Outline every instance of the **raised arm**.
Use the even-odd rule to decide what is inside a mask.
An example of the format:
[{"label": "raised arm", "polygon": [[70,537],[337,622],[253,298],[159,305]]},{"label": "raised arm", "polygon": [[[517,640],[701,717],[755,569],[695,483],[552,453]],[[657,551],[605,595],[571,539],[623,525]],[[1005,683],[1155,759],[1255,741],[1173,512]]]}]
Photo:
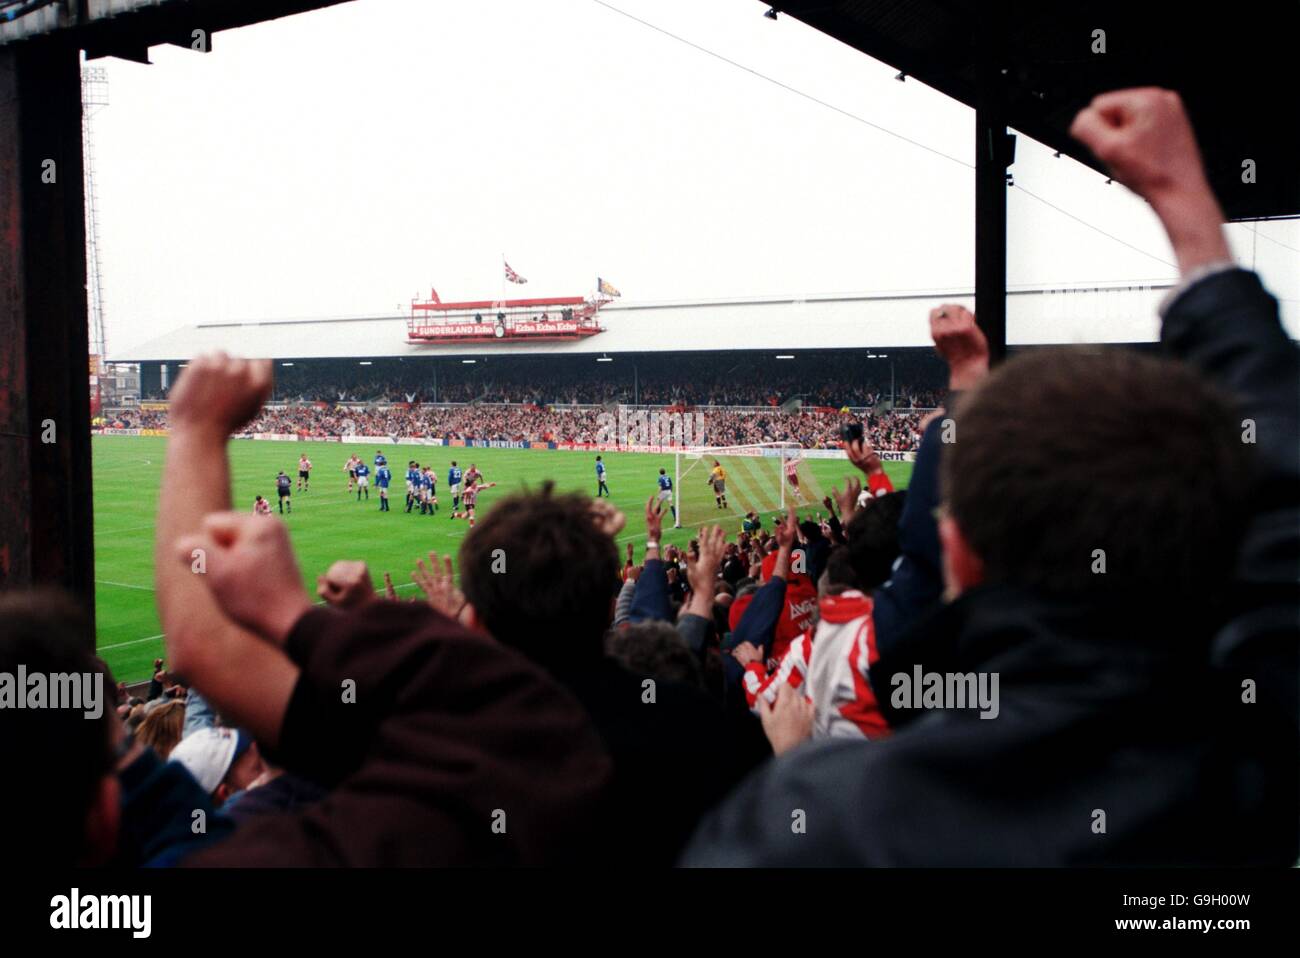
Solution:
[{"label": "raised arm", "polygon": [[[747,642],[761,652],[762,661],[770,656],[776,630],[784,605],[792,553],[798,536],[797,520],[793,507],[789,507],[786,519],[778,523],[774,532],[779,545],[771,579],[756,592],[741,616],[732,635],[730,647],[734,649]],[[723,660],[727,669],[727,678],[739,681],[741,672],[731,669],[730,657]]]},{"label": "raised arm", "polygon": [[672,622],[665,567],[661,558],[662,514],[653,496],[646,502],[645,517],[647,539],[644,565],[637,583],[628,618],[630,622],[653,621]]},{"label": "raised arm", "polygon": [[[874,617],[881,657],[888,655],[913,621],[941,600],[943,584],[937,523],[934,514],[940,503],[939,467],[947,420],[940,416],[927,425],[918,451],[899,528],[901,559],[889,581],[875,593]],[[959,305],[947,304],[931,311],[929,321],[935,348],[949,365],[949,386],[953,393],[976,385],[988,373],[988,345],[972,313]]]},{"label": "raised arm", "polygon": [[1162,342],[1169,351],[1192,364],[1236,398],[1243,417],[1243,439],[1255,445],[1258,489],[1256,521],[1243,553],[1243,572],[1248,579],[1283,584],[1293,582],[1300,553],[1300,355],[1280,323],[1278,304],[1252,273],[1235,268],[1222,229],[1223,214],[1207,182],[1190,123],[1177,94],[1156,87],[1111,92],[1097,97],[1076,119],[1070,131],[1108,165],[1115,177],[1148,201],[1163,224],[1175,251],[1184,280],[1163,309]]},{"label": "raised arm", "polygon": [[202,534],[206,515],[231,509],[230,476],[226,448],[229,435],[256,415],[272,387],[270,362],[239,360],[220,354],[192,360],[171,392],[170,432],[159,502],[155,549],[156,600],[172,669],[200,691],[220,713],[249,730],[266,744],[274,744],[298,671],[282,652],[235,625],[222,613],[203,583],[211,556],[198,545],[178,559],[177,542]]},{"label": "raised arm", "polygon": [[1253,511],[1240,554],[1238,577],[1240,612],[1219,635],[1215,650],[1220,662],[1239,662],[1248,676],[1274,685],[1278,694],[1261,695],[1260,702],[1279,701],[1292,722],[1299,715],[1295,626],[1298,618],[1297,571],[1300,567],[1300,354],[1281,324],[1277,300],[1265,290],[1256,274],[1235,267],[1222,229],[1223,214],[1207,182],[1193,132],[1177,93],[1146,87],[1103,94],[1078,115],[1070,131],[1110,168],[1114,176],[1148,201],[1165,228],[1179,264],[1183,280],[1162,308],[1161,342],[1168,351],[1194,366],[1237,401],[1243,441],[1252,444],[1255,462],[1251,499]]},{"label": "raised arm", "polygon": [[694,653],[700,657],[704,656],[707,638],[713,623],[712,617],[714,590],[725,546],[725,533],[720,525],[700,529],[698,554],[694,559],[688,558],[687,576],[691,589],[691,597],[685,613],[677,622],[678,631]]}]

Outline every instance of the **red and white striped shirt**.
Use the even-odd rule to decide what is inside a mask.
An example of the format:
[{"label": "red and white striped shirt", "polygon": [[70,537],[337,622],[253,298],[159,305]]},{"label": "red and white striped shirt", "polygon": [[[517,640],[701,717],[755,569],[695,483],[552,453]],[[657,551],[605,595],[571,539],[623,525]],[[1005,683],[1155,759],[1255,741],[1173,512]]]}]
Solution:
[{"label": "red and white striped shirt", "polygon": [[791,642],[788,650],[771,672],[760,662],[752,662],[747,665],[743,679],[747,705],[757,714],[759,710],[758,701],[761,696],[770,705],[774,704],[781,685],[786,684],[797,689],[804,685],[808,670],[812,646],[812,636],[806,631]]},{"label": "red and white striped shirt", "polygon": [[872,599],[855,589],[835,595],[822,596],[818,602],[819,620],[814,630],[804,632],[792,640],[785,655],[770,669],[758,662],[747,664],[743,680],[747,704],[757,714],[760,698],[773,705],[782,683],[801,690],[814,704],[813,738],[840,737],[879,738],[889,734],[889,728],[880,710],[868,678],[870,666],[878,659],[872,615]]},{"label": "red and white striped shirt", "polygon": [[849,590],[838,595],[824,596],[819,604],[820,616],[807,676],[808,692],[814,703],[813,738],[842,737],[877,738],[890,734],[869,681],[869,669],[878,659],[871,598],[856,590]]}]

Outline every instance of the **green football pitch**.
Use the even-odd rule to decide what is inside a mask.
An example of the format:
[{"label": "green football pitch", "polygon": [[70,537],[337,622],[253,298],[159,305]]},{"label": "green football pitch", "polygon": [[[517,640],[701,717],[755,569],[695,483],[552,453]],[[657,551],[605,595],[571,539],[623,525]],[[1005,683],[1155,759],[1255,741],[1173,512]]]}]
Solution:
[{"label": "green football pitch", "polygon": [[[419,594],[409,577],[416,560],[431,551],[454,556],[468,530],[466,522],[450,519],[445,475],[453,457],[465,469],[472,461],[495,487],[480,494],[480,514],[485,516],[504,495],[553,479],[559,489],[595,493],[594,451],[397,446],[385,449],[394,477],[390,513],[379,513],[377,492],[371,487],[369,501],[347,495],[344,463],[352,451],[370,464],[376,448],[327,442],[303,443],[235,441],[230,444],[234,507],[249,512],[257,493],[276,503],[273,478],[281,468],[296,480],[298,455],[305,452],[315,465],[310,491],[293,495],[293,514],[285,517],[305,581],[314,596],[315,578],[337,559],[365,560],[382,591],[382,574],[388,570],[401,596]],[[166,442],[162,437],[93,437],[94,530],[98,650],[119,680],[134,682],[148,678],[153,660],[163,655],[163,641],[154,603],[153,558],[154,520]],[[629,516],[618,544],[645,542],[643,504],[655,490],[659,467],[674,473],[674,456],[642,453],[606,453],[611,501]],[[708,464],[699,464],[681,479],[682,494],[687,502],[681,530],[666,520],[664,541],[685,546],[698,526],[721,521],[731,537],[738,531],[746,494],[746,480],[734,467],[728,481],[731,510],[717,510],[705,481]],[[436,467],[440,505],[436,517],[405,513],[404,473],[410,457]],[[806,460],[802,469],[806,488],[818,499],[855,470],[846,460]],[[904,488],[912,470],[911,463],[892,462],[884,464],[896,488]],[[780,461],[768,459],[763,478],[774,489]],[[802,507],[801,515],[824,509],[819,501]]]}]

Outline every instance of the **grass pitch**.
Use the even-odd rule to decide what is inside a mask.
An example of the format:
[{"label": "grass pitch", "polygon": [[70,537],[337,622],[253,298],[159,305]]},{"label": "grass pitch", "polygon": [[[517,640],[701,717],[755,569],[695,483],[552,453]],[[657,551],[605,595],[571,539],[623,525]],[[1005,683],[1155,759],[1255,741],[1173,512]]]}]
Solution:
[{"label": "grass pitch", "polygon": [[[293,515],[285,516],[307,587],[314,596],[316,577],[337,559],[364,559],[382,591],[382,573],[390,571],[401,596],[419,595],[409,576],[417,558],[433,551],[455,555],[468,528],[464,521],[450,519],[445,477],[452,457],[466,470],[472,461],[496,487],[480,494],[479,511],[483,517],[507,494],[552,479],[559,489],[595,493],[594,451],[398,446],[384,448],[394,477],[390,513],[380,513],[376,489],[360,502],[346,493],[345,461],[353,451],[370,465],[376,452],[373,447],[327,442],[301,443],[234,441],[229,445],[235,509],[251,511],[255,494],[265,495],[275,505],[274,477],[281,468],[297,481],[297,457],[305,452],[314,464],[310,492],[293,494]],[[154,603],[153,576],[154,521],[166,442],[163,437],[93,437],[93,473],[97,647],[119,680],[133,682],[149,678],[153,658],[163,656],[163,638]],[[674,456],[639,453],[604,453],[612,500],[629,518],[618,544],[645,542],[643,515],[645,500],[655,492],[659,467],[674,473]],[[666,519],[663,541],[684,546],[699,526],[721,521],[731,539],[738,530],[744,509],[738,500],[727,513],[715,508],[703,478],[707,470],[696,469],[681,484],[692,505],[681,529],[671,529],[671,518]],[[436,517],[405,513],[405,463],[412,458],[437,467],[439,505]],[[807,460],[803,467],[826,492],[855,471],[846,460]],[[884,465],[896,488],[906,487],[913,464],[889,461]],[[819,502],[807,506],[800,513],[823,509]]]}]

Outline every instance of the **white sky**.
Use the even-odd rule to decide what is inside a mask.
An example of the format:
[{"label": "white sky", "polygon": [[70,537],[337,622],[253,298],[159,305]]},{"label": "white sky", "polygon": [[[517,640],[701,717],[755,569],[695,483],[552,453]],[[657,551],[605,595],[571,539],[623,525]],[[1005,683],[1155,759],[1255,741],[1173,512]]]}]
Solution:
[{"label": "white sky", "polygon": [[[628,301],[967,287],[973,285],[973,169],[973,111],[787,17],[768,21],[756,0],[609,0],[610,4],[774,79],[954,158],[956,163],[808,100],[615,13],[595,0],[356,0],[341,6],[214,36],[212,54],[156,46],[149,66],[107,59],[111,105],[94,116],[105,310],[110,354],[193,322],[392,313],[434,284],[445,301],[498,295],[503,252],[534,295],[590,293],[598,273],[619,287]],[[1150,211],[1123,188],[1021,136],[1011,194],[1009,283],[1026,285],[1173,278],[1172,255]],[[1234,245],[1285,301],[1293,334],[1300,326],[1300,226],[1294,221],[1231,228]],[[1022,187],[1146,252],[1132,250],[1025,195]]]}]

